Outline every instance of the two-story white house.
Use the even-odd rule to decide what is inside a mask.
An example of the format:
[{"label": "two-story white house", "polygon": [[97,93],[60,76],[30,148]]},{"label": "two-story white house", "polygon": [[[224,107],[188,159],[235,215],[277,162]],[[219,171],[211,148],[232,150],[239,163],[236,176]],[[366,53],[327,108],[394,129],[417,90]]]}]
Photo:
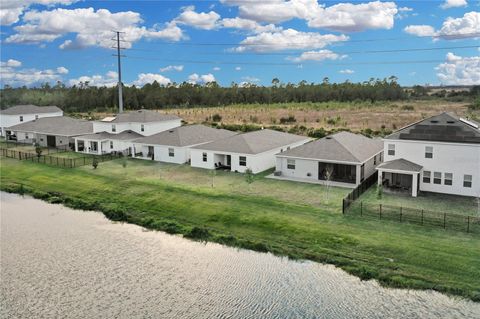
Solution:
[{"label": "two-story white house", "polygon": [[134,151],[132,141],[138,138],[149,136],[175,128],[180,127],[182,119],[174,115],[167,114],[149,110],[142,109],[140,110],[125,112],[93,122],[93,128],[94,134],[81,135],[75,138],[75,149],[77,152],[97,154],[103,154],[120,152],[126,155],[131,155]]},{"label": "two-story white house", "polygon": [[150,110],[141,109],[141,110],[132,111],[120,113],[114,116],[108,117],[93,123],[94,133],[105,132],[116,134],[129,130],[137,133],[143,136],[148,136],[174,128],[181,126],[182,119],[177,116]]},{"label": "two-story white house", "polygon": [[16,136],[12,135],[10,130],[8,128],[15,125],[35,120],[40,118],[49,117],[56,117],[63,116],[63,111],[56,106],[47,106],[25,105],[17,105],[0,111],[0,136],[8,136],[9,139],[16,139]]},{"label": "two-story white house", "polygon": [[473,121],[463,119],[449,113],[442,114],[425,119],[398,130],[384,139],[384,162],[377,167],[378,173],[378,184],[401,191],[409,191],[414,198],[421,191],[476,197],[480,196],[480,133],[479,124]]}]

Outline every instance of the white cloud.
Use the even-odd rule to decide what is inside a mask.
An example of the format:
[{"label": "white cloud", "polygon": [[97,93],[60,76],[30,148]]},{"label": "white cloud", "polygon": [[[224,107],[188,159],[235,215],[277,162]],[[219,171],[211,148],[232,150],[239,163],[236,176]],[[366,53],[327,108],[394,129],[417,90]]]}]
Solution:
[{"label": "white cloud", "polygon": [[146,84],[150,84],[154,82],[155,80],[158,84],[163,85],[167,85],[172,82],[171,81],[170,79],[165,77],[160,74],[146,73],[140,73],[137,80],[133,81],[132,85],[139,86],[143,86]]},{"label": "white cloud", "polygon": [[236,67],[235,68],[236,71],[240,71],[243,69],[239,66],[238,66]]},{"label": "white cloud", "polygon": [[446,56],[446,61],[435,68],[438,78],[442,84],[453,85],[476,85],[480,84],[480,56],[466,57],[461,57],[449,52]]},{"label": "white cloud", "polygon": [[251,31],[255,33],[279,31],[283,29],[272,24],[262,25],[257,22],[253,20],[236,17],[234,18],[225,18],[221,20],[221,23],[224,28],[231,28]]},{"label": "white cloud", "polygon": [[38,4],[47,6],[58,5],[69,5],[79,0],[2,0],[0,3],[0,25],[10,25],[15,23],[19,21],[20,15],[29,7],[34,4]]},{"label": "white cloud", "polygon": [[218,27],[217,23],[220,18],[220,15],[213,11],[207,13],[203,12],[199,13],[195,12],[195,6],[189,6],[184,8],[183,12],[174,20],[178,23],[188,25],[199,29],[210,30],[214,29]]},{"label": "white cloud", "polygon": [[249,76],[246,76],[242,77],[242,80],[246,82],[251,83],[259,82],[260,80],[260,79],[255,77]]},{"label": "white cloud", "polygon": [[350,69],[343,69],[345,70],[340,70],[339,73],[344,74],[351,74],[355,73],[355,71]]},{"label": "white cloud", "polygon": [[404,30],[405,32],[419,36],[433,36],[440,39],[451,40],[465,38],[476,38],[480,37],[480,12],[476,12],[472,11],[472,12],[465,13],[463,17],[457,18],[448,17],[443,23],[441,28],[439,30],[435,30],[432,26],[426,25],[413,25],[407,26]]},{"label": "white cloud", "polygon": [[69,70],[67,68],[63,67],[59,67],[55,70],[60,74],[68,74]]},{"label": "white cloud", "polygon": [[104,75],[82,76],[78,78],[71,79],[67,82],[71,86],[76,85],[78,86],[81,82],[84,83],[88,82],[89,87],[90,86],[95,86],[99,87],[104,86],[109,87],[113,87],[117,85],[117,81],[118,73],[113,71],[109,71]]},{"label": "white cloud", "polygon": [[394,18],[398,11],[396,4],[393,2],[384,2],[376,1],[374,2],[356,4],[346,3],[340,3],[324,9],[322,7],[317,14],[308,21],[309,27],[325,28],[339,31],[350,32],[356,32],[368,29],[391,29],[394,25]]},{"label": "white cloud", "polygon": [[169,66],[162,68],[159,69],[161,73],[162,72],[175,71],[179,72],[183,71],[184,67],[183,65],[169,65]]},{"label": "white cloud", "polygon": [[219,71],[222,69],[219,67],[213,67],[213,71]]},{"label": "white cloud", "polygon": [[319,4],[317,0],[272,0],[264,2],[258,1],[224,0],[220,1],[227,5],[238,6],[240,18],[252,20],[257,22],[276,23],[281,23],[296,18],[306,20],[309,27],[324,28],[341,31],[360,31],[368,29],[391,29],[394,24],[394,18],[398,11],[396,4],[393,2],[384,2],[376,1],[365,3],[356,4],[348,3],[340,3],[328,7],[323,4]]},{"label": "white cloud", "polygon": [[427,25],[410,25],[406,27],[405,26],[404,31],[410,34],[418,36],[434,36],[436,33],[435,29],[431,26]]},{"label": "white cloud", "polygon": [[22,64],[22,62],[17,60],[11,59],[10,59],[5,62],[0,62],[0,66],[2,67],[6,67],[15,68],[20,67]]},{"label": "white cloud", "polygon": [[463,7],[468,5],[467,1],[465,0],[445,0],[445,1],[440,7],[443,9],[447,9],[457,7]]},{"label": "white cloud", "polygon": [[240,52],[250,50],[259,52],[285,50],[302,49],[319,49],[336,42],[347,41],[348,37],[344,35],[322,34],[311,32],[302,32],[292,29],[288,29],[278,32],[266,32],[245,38],[244,40],[240,42],[240,46],[234,49],[235,51]]},{"label": "white cloud", "polygon": [[16,33],[6,38],[6,42],[13,43],[31,43],[50,42],[71,33],[76,34],[75,40],[67,40],[59,47],[62,49],[73,49],[91,46],[98,46],[110,48],[113,43],[112,39],[113,35],[112,30],[118,30],[123,32],[122,37],[126,42],[122,42],[123,46],[129,48],[131,44],[143,38],[150,39],[161,39],[173,41],[178,41],[184,38],[182,30],[173,22],[169,22],[163,26],[155,25],[151,28],[147,28],[139,25],[143,22],[139,13],[130,11],[113,13],[105,9],[82,8],[73,10],[60,8],[49,11],[30,11],[25,13],[22,20],[24,24],[14,27]]},{"label": "white cloud", "polygon": [[342,59],[348,56],[344,55],[340,55],[336,53],[329,50],[319,50],[317,51],[310,51],[304,52],[298,57],[292,58],[288,58],[291,60],[295,62],[308,61],[314,61],[333,60]]},{"label": "white cloud", "polygon": [[188,80],[189,83],[194,84],[204,84],[212,82],[216,82],[216,80],[213,74],[209,73],[208,74],[200,75],[196,73],[192,73],[194,74],[189,75]]},{"label": "white cloud", "polygon": [[0,80],[2,84],[7,84],[11,86],[27,86],[38,85],[47,82],[53,82],[57,81],[62,80],[61,75],[68,73],[68,69],[64,67],[59,67],[55,70],[51,69],[39,70],[34,68],[24,69],[20,69],[22,63],[19,61],[11,59],[5,62],[3,61],[0,62],[0,73],[1,75]]}]

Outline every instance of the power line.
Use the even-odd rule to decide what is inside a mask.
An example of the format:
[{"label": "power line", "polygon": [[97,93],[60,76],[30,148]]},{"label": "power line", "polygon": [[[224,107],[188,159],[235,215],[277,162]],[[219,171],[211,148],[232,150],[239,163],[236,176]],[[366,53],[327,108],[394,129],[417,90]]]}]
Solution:
[{"label": "power line", "polygon": [[[463,49],[476,48],[480,48],[480,45],[472,45],[468,46],[457,46],[445,47],[423,48],[395,49],[387,50],[371,50],[349,51],[336,51],[333,53],[342,54],[371,54],[384,53],[407,52],[429,51],[442,50]],[[229,51],[221,53],[215,52],[197,52],[194,54],[209,55],[225,55],[229,53],[237,55],[266,55],[266,56],[270,55],[287,56],[291,55],[296,53],[291,52],[287,53],[283,52],[273,52],[269,53],[259,52],[227,52]],[[132,48],[127,50],[133,51],[152,52],[164,52],[163,50],[147,49],[136,49]],[[298,49],[294,51],[304,51],[307,49]]]}]

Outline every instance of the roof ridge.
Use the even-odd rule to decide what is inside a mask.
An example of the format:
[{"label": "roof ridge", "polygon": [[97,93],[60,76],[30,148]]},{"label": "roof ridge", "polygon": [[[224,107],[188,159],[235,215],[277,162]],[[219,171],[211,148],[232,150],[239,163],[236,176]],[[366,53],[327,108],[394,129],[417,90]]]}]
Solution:
[{"label": "roof ridge", "polygon": [[358,161],[361,162],[362,160],[360,159],[349,150],[345,145],[335,138],[332,139],[336,142],[350,154],[354,158]]}]

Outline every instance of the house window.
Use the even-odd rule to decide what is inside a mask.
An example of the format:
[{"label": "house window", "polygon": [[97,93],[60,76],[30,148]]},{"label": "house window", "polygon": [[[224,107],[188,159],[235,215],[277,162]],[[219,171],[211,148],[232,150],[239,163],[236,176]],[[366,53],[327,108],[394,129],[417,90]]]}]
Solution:
[{"label": "house window", "polygon": [[472,186],[472,175],[464,175],[464,177],[463,186],[467,188],[471,188]]},{"label": "house window", "polygon": [[444,185],[452,185],[453,178],[453,174],[451,173],[444,173]]},{"label": "house window", "polygon": [[110,149],[113,149],[113,141],[110,141]]},{"label": "house window", "polygon": [[441,172],[434,172],[434,178],[433,183],[436,184],[441,184],[442,174]]},{"label": "house window", "polygon": [[383,160],[383,152],[379,154],[379,162],[381,163]]},{"label": "house window", "polygon": [[429,159],[433,158],[433,147],[431,146],[426,146],[425,149],[425,158],[429,158]]},{"label": "house window", "polygon": [[361,168],[360,176],[361,174],[361,181],[363,181],[365,177],[365,166],[366,165],[362,164],[360,170]]},{"label": "house window", "polygon": [[207,153],[204,152],[202,155],[203,162],[207,162]]},{"label": "house window", "polygon": [[116,132],[116,128],[115,124],[112,124],[112,132]]},{"label": "house window", "polygon": [[23,116],[19,116],[19,121],[22,122],[23,122]]},{"label": "house window", "polygon": [[35,116],[36,121],[39,117],[38,115],[35,115]]},{"label": "house window", "polygon": [[424,171],[423,174],[423,183],[430,183],[431,181],[431,172],[429,171]]},{"label": "house window", "polygon": [[168,148],[168,153],[169,157],[174,157],[174,148]]},{"label": "house window", "polygon": [[143,133],[145,129],[144,128],[144,124],[141,124],[141,130]]},{"label": "house window", "polygon": [[395,144],[388,144],[388,155],[393,156],[395,156]]},{"label": "house window", "polygon": [[247,161],[245,156],[240,156],[239,159],[239,166],[245,166],[247,165]]},{"label": "house window", "polygon": [[295,160],[291,159],[287,159],[287,168],[290,169],[294,170],[295,168]]},{"label": "house window", "polygon": [[378,164],[377,163],[377,156],[375,155],[373,159],[374,161],[374,165]]}]

